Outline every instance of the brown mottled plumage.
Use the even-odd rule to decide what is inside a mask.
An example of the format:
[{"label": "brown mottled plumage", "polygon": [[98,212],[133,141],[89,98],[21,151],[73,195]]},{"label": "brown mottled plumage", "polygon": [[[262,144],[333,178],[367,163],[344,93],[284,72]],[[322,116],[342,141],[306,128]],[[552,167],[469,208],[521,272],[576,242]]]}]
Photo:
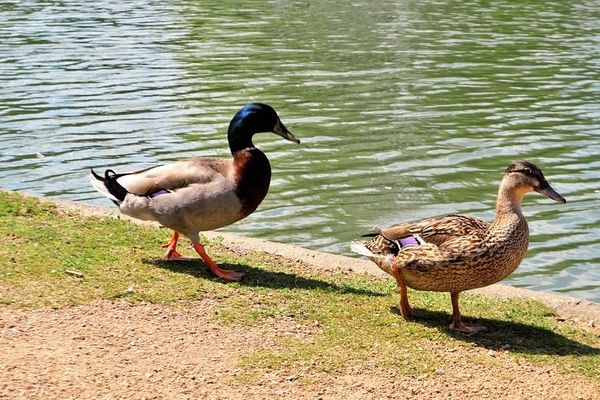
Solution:
[{"label": "brown mottled plumage", "polygon": [[101,176],[92,171],[90,179],[94,188],[114,202],[124,214],[140,219],[156,221],[174,231],[171,241],[166,245],[167,250],[165,257],[168,261],[185,259],[176,250],[179,234],[187,236],[200,256],[215,275],[227,280],[239,280],[244,274],[219,268],[207,254],[199,241],[199,232],[227,226],[246,217],[256,209],[268,192],[271,175],[270,165],[266,155],[252,144],[252,135],[261,132],[273,132],[288,140],[299,143],[298,139],[285,127],[272,107],[258,103],[249,103],[237,112],[230,123],[228,131],[229,146],[233,156],[233,160],[199,157],[133,172],[121,174],[108,170]]},{"label": "brown mottled plumage", "polygon": [[[378,230],[369,235],[375,238],[363,243],[353,242],[353,250],[366,255],[382,269],[396,278],[401,296],[400,308],[403,316],[408,320],[412,315],[406,292],[406,286],[418,290],[451,292],[453,307],[453,321],[449,328],[465,332],[475,332],[486,328],[476,325],[467,325],[461,321],[458,305],[458,294],[462,291],[487,286],[506,278],[519,266],[527,250],[529,233],[527,222],[521,211],[522,198],[527,192],[536,191],[554,200],[565,202],[563,198],[551,188],[540,169],[532,163],[525,161],[516,161],[507,168],[499,189],[496,207],[496,218],[490,223],[472,216],[454,215],[430,218],[415,222],[404,223]],[[401,239],[417,236],[424,243],[400,248]]]}]

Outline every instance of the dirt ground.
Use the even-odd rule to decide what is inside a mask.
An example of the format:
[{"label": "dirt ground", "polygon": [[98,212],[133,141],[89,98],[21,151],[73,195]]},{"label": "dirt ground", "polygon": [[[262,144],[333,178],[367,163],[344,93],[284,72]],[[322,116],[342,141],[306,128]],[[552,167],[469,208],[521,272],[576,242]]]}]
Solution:
[{"label": "dirt ground", "polygon": [[[431,374],[410,376],[401,376],[376,366],[351,368],[342,374],[305,371],[253,371],[240,366],[241,358],[257,349],[273,346],[279,335],[294,335],[306,338],[319,330],[298,326],[290,319],[275,319],[266,324],[250,327],[224,325],[214,318],[215,305],[208,301],[195,302],[181,307],[119,301],[99,301],[88,305],[58,309],[20,310],[0,305],[0,399],[330,399],[387,399],[408,397],[422,399],[600,399],[600,387],[586,379],[564,374],[553,367],[537,366],[521,361],[515,361],[508,353],[486,349],[439,349],[450,353],[451,363]],[[468,361],[476,357],[489,359],[490,362],[473,364]]]}]

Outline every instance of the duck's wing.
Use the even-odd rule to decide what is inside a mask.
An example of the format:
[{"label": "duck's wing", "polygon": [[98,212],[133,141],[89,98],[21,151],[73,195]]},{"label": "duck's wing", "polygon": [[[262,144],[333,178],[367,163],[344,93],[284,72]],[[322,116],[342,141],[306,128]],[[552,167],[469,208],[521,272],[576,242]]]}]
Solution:
[{"label": "duck's wing", "polygon": [[245,216],[242,200],[238,196],[235,178],[235,168],[232,161],[212,158],[199,157],[192,159],[124,174],[117,174],[107,169],[104,178],[92,172],[92,182],[94,186],[104,190],[117,205],[122,213],[138,219],[156,221],[196,241],[198,232],[222,227],[234,223]]},{"label": "duck's wing", "polygon": [[232,165],[231,161],[213,158],[198,157],[192,159],[181,161],[166,165],[154,167],[130,173],[123,174],[117,178],[117,182],[127,190],[127,192],[141,196],[150,196],[161,191],[172,191],[184,188],[193,185],[199,185],[206,184],[229,177],[231,173]]},{"label": "duck's wing", "polygon": [[386,228],[381,229],[377,232],[389,240],[398,240],[410,235],[418,235],[426,242],[439,246],[448,241],[458,238],[471,235],[482,232],[488,229],[489,223],[477,217],[460,215],[449,215],[446,216],[430,218],[414,222],[403,223]]}]

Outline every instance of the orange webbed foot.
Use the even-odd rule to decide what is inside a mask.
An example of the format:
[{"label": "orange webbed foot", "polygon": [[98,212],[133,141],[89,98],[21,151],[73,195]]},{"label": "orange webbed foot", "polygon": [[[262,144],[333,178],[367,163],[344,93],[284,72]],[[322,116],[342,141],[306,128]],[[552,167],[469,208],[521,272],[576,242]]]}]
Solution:
[{"label": "orange webbed foot", "polygon": [[483,332],[489,330],[485,326],[477,324],[469,324],[462,322],[459,307],[458,301],[460,292],[451,292],[451,299],[453,311],[452,316],[452,321],[449,326],[450,330],[461,332],[468,334],[474,334],[479,332]]},{"label": "orange webbed foot", "polygon": [[183,256],[175,250],[177,246],[179,236],[178,232],[174,231],[172,237],[168,243],[162,246],[167,249],[165,254],[164,259],[168,261],[181,261],[190,260],[190,258]]},{"label": "orange webbed foot", "polygon": [[210,270],[218,277],[228,281],[240,281],[245,274],[242,272],[235,272],[237,271],[223,269],[218,267],[214,268],[209,266]]},{"label": "orange webbed foot", "polygon": [[412,321],[414,318],[414,314],[411,307],[406,303],[401,303],[400,306],[400,311],[403,318],[407,321]]},{"label": "orange webbed foot", "polygon": [[175,250],[173,249],[169,249],[165,254],[164,259],[167,261],[187,261],[192,260],[192,258],[184,256],[183,256]]},{"label": "orange webbed foot", "polygon": [[195,249],[208,267],[214,275],[222,279],[229,281],[240,281],[245,274],[244,273],[220,268],[208,255],[202,245],[198,243],[194,244]]},{"label": "orange webbed foot", "polygon": [[454,321],[448,326],[450,330],[456,331],[468,334],[474,334],[480,332],[484,332],[488,330],[488,328],[482,325],[478,324],[469,324],[465,323],[460,320]]}]

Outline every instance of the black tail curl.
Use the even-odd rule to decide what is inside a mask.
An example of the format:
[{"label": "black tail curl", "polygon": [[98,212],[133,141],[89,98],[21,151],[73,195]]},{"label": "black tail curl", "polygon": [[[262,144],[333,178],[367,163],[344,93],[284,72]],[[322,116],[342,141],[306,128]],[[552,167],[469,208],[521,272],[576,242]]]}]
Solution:
[{"label": "black tail curl", "polygon": [[103,182],[104,185],[110,194],[120,201],[114,203],[118,205],[123,202],[126,196],[129,192],[121,185],[117,181],[118,178],[128,174],[117,174],[111,169],[107,169],[103,177],[99,175],[92,169],[91,170],[92,175],[97,179]]}]

